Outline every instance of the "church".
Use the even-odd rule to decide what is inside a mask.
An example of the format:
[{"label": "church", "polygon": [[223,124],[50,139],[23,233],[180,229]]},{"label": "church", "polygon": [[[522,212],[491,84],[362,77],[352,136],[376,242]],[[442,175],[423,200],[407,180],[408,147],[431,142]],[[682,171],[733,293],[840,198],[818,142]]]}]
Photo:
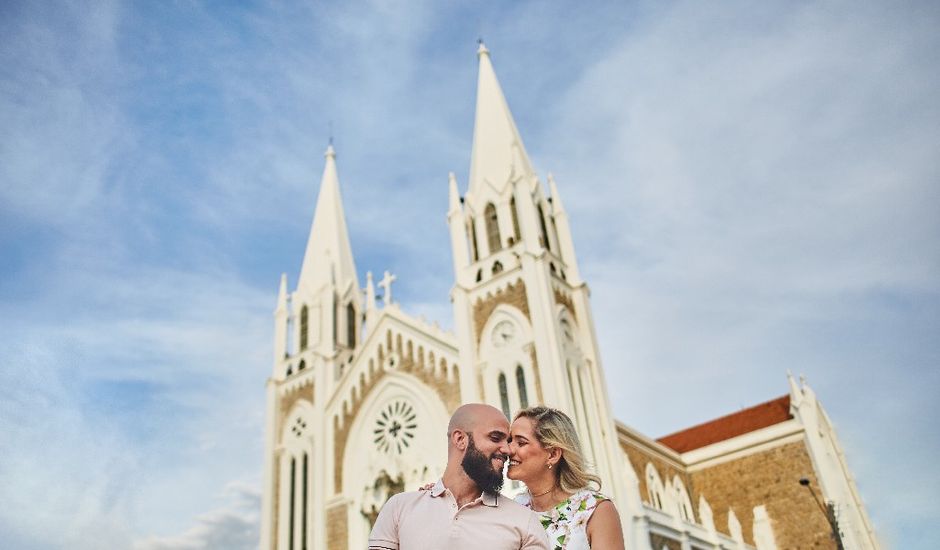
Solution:
[{"label": "church", "polygon": [[[589,286],[580,271],[560,188],[550,175],[543,181],[535,172],[498,81],[487,48],[481,43],[478,52],[479,71],[470,170],[465,189],[450,173],[448,221],[454,276],[451,298],[454,315],[452,333],[407,314],[392,298],[392,274],[375,279],[369,272],[362,287],[351,250],[333,146],[327,149],[319,193],[300,273],[293,290],[282,274],[274,312],[275,337],[272,375],[267,379],[261,542],[262,550],[365,549],[372,522],[389,496],[439,478],[446,461],[446,427],[450,414],[463,402],[486,402],[503,410],[507,416],[528,405],[545,404],[565,411],[576,423],[587,456],[619,511],[628,550],[806,549],[880,548],[829,419],[809,384],[789,376],[782,396],[655,440],[612,417],[611,399],[619,390],[607,385],[592,315]],[[520,490],[509,483],[506,493]]]}]

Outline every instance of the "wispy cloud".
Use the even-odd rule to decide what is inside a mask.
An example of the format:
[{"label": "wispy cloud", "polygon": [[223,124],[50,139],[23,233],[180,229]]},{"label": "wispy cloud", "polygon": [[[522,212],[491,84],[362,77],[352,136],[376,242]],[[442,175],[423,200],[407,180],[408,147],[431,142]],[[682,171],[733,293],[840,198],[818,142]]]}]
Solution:
[{"label": "wispy cloud", "polygon": [[[928,423],[936,414],[938,299],[938,137],[937,7],[930,5],[735,3],[641,3],[580,9],[525,3],[483,9],[425,3],[291,6],[256,3],[219,11],[199,4],[4,6],[0,26],[0,233],[0,491],[11,503],[0,512],[0,545],[28,548],[240,548],[257,546],[257,490],[228,483],[255,478],[262,459],[263,381],[270,367],[270,316],[278,274],[298,272],[331,121],[353,244],[359,271],[390,269],[400,275],[396,295],[404,308],[450,326],[451,261],[445,220],[447,171],[466,184],[476,74],[473,41],[485,37],[526,145],[541,173],[554,172],[572,223],[583,272],[590,285],[608,384],[618,392],[615,416],[655,436],[785,392],[784,371],[806,372],[834,418],[879,530],[901,545],[929,547],[909,534],[937,519],[931,480],[912,484],[906,472],[922,470],[939,448]],[[909,501],[924,503],[915,515],[893,504],[901,486]]]},{"label": "wispy cloud", "polygon": [[133,550],[199,550],[206,549],[245,550],[258,548],[260,538],[259,525],[259,513],[261,502],[261,496],[255,484],[248,485],[243,482],[234,482],[226,486],[225,493],[226,506],[198,516],[195,524],[179,536],[161,537],[151,536],[135,542],[133,546]]}]

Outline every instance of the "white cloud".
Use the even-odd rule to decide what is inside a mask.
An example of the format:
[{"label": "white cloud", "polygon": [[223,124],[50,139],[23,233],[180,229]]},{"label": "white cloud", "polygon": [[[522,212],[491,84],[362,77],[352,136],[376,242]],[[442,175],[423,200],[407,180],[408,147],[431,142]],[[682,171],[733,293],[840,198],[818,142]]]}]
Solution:
[{"label": "white cloud", "polygon": [[226,487],[227,501],[226,506],[201,515],[196,518],[196,525],[188,529],[182,535],[166,537],[151,536],[135,542],[133,546],[134,550],[245,550],[258,548],[260,536],[259,527],[259,515],[261,495],[255,486],[240,482],[233,482]]}]

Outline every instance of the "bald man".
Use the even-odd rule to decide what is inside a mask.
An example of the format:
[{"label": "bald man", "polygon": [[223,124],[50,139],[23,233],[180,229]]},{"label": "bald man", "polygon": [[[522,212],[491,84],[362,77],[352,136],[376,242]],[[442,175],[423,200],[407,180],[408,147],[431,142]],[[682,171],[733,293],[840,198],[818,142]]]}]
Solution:
[{"label": "bald man", "polygon": [[508,457],[509,421],[501,411],[486,404],[466,404],[456,410],[448,425],[448,460],[443,476],[430,491],[417,491],[397,494],[390,498],[379,513],[369,539],[369,548],[375,550],[520,550],[550,550],[550,545],[536,513],[499,494],[503,481],[502,468]]}]

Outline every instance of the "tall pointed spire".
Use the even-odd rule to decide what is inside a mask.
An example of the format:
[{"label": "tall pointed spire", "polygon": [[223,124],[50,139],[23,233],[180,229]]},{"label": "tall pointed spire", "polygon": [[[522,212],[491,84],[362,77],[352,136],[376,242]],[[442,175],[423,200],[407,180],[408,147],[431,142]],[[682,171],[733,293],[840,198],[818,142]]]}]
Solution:
[{"label": "tall pointed spire", "polygon": [[491,63],[489,51],[481,40],[478,51],[479,61],[479,72],[474,133],[471,160],[469,192],[476,195],[481,193],[483,187],[487,182],[499,193],[511,178],[534,173],[526,151]]},{"label": "tall pointed spire", "polygon": [[298,283],[298,289],[314,292],[326,284],[332,284],[342,292],[351,282],[357,290],[359,287],[344,214],[336,165],[336,155],[331,143],[325,153],[326,160],[313,220]]}]

